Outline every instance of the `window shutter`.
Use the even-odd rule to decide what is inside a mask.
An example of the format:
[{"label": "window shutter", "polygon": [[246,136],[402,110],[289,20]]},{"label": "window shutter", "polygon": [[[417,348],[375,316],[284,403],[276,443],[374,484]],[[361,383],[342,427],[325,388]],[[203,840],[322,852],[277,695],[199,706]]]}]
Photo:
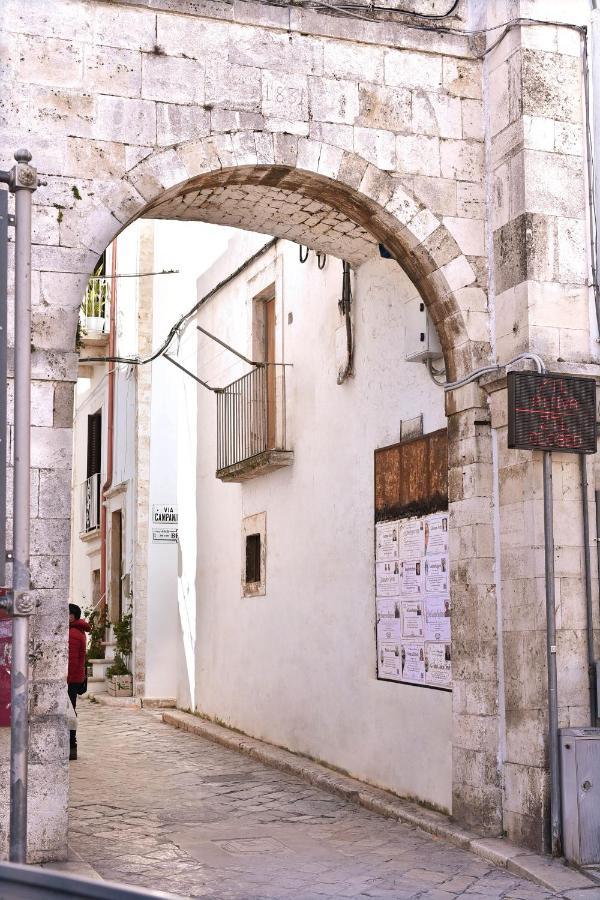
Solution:
[{"label": "window shutter", "polygon": [[100,412],[88,416],[88,432],[87,455],[87,477],[100,473],[101,469],[101,426],[102,420]]}]

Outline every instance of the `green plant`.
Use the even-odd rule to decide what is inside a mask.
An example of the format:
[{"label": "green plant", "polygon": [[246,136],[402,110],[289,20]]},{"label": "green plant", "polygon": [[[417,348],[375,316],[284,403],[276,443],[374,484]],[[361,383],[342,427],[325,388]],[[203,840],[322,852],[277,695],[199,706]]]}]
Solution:
[{"label": "green plant", "polygon": [[126,675],[131,674],[121,655],[116,651],[113,664],[107,668],[106,673],[107,677]]},{"label": "green plant", "polygon": [[132,613],[128,612],[122,616],[119,622],[114,623],[113,628],[116,640],[116,649],[118,653],[127,656],[131,654],[132,646]]},{"label": "green plant", "polygon": [[105,630],[108,624],[105,607],[101,605],[94,609],[82,611],[84,615],[91,627],[89,634],[90,636],[87,648],[87,660],[104,658],[105,654],[104,639],[105,641]]}]

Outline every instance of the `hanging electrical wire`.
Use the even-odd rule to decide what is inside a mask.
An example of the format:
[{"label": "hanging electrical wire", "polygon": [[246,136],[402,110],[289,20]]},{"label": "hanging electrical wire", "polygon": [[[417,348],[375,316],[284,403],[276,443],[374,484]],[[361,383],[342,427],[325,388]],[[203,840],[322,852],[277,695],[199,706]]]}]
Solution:
[{"label": "hanging electrical wire", "polygon": [[344,260],[343,265],[342,296],[338,303],[340,314],[345,318],[346,331],[347,359],[345,368],[338,373],[337,381],[338,385],[342,385],[353,372],[354,350],[354,343],[351,316],[352,296],[350,274],[350,265]]}]

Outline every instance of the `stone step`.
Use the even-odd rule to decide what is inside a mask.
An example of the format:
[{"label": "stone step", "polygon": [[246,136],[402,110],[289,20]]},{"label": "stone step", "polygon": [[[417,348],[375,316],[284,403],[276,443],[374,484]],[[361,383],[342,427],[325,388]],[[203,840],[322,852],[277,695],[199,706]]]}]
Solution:
[{"label": "stone step", "polygon": [[107,692],[107,683],[104,677],[93,677],[88,677],[88,688],[87,693],[83,696],[88,696]]}]

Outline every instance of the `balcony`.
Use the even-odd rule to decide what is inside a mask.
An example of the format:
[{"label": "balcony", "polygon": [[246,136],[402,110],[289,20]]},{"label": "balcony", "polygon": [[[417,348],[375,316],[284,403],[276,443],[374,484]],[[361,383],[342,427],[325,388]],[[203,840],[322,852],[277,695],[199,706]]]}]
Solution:
[{"label": "balcony", "polygon": [[100,493],[101,475],[98,473],[91,476],[80,485],[80,534],[85,535],[96,531],[100,525]]},{"label": "balcony", "polygon": [[216,477],[225,482],[242,482],[273,470],[291,465],[294,453],[286,447],[285,365],[270,364],[257,367],[217,393],[217,468]]},{"label": "balcony", "polygon": [[88,283],[83,301],[81,306],[79,319],[80,325],[80,341],[82,346],[101,347],[108,343],[108,308],[109,288],[107,279],[97,276],[93,276]]}]

